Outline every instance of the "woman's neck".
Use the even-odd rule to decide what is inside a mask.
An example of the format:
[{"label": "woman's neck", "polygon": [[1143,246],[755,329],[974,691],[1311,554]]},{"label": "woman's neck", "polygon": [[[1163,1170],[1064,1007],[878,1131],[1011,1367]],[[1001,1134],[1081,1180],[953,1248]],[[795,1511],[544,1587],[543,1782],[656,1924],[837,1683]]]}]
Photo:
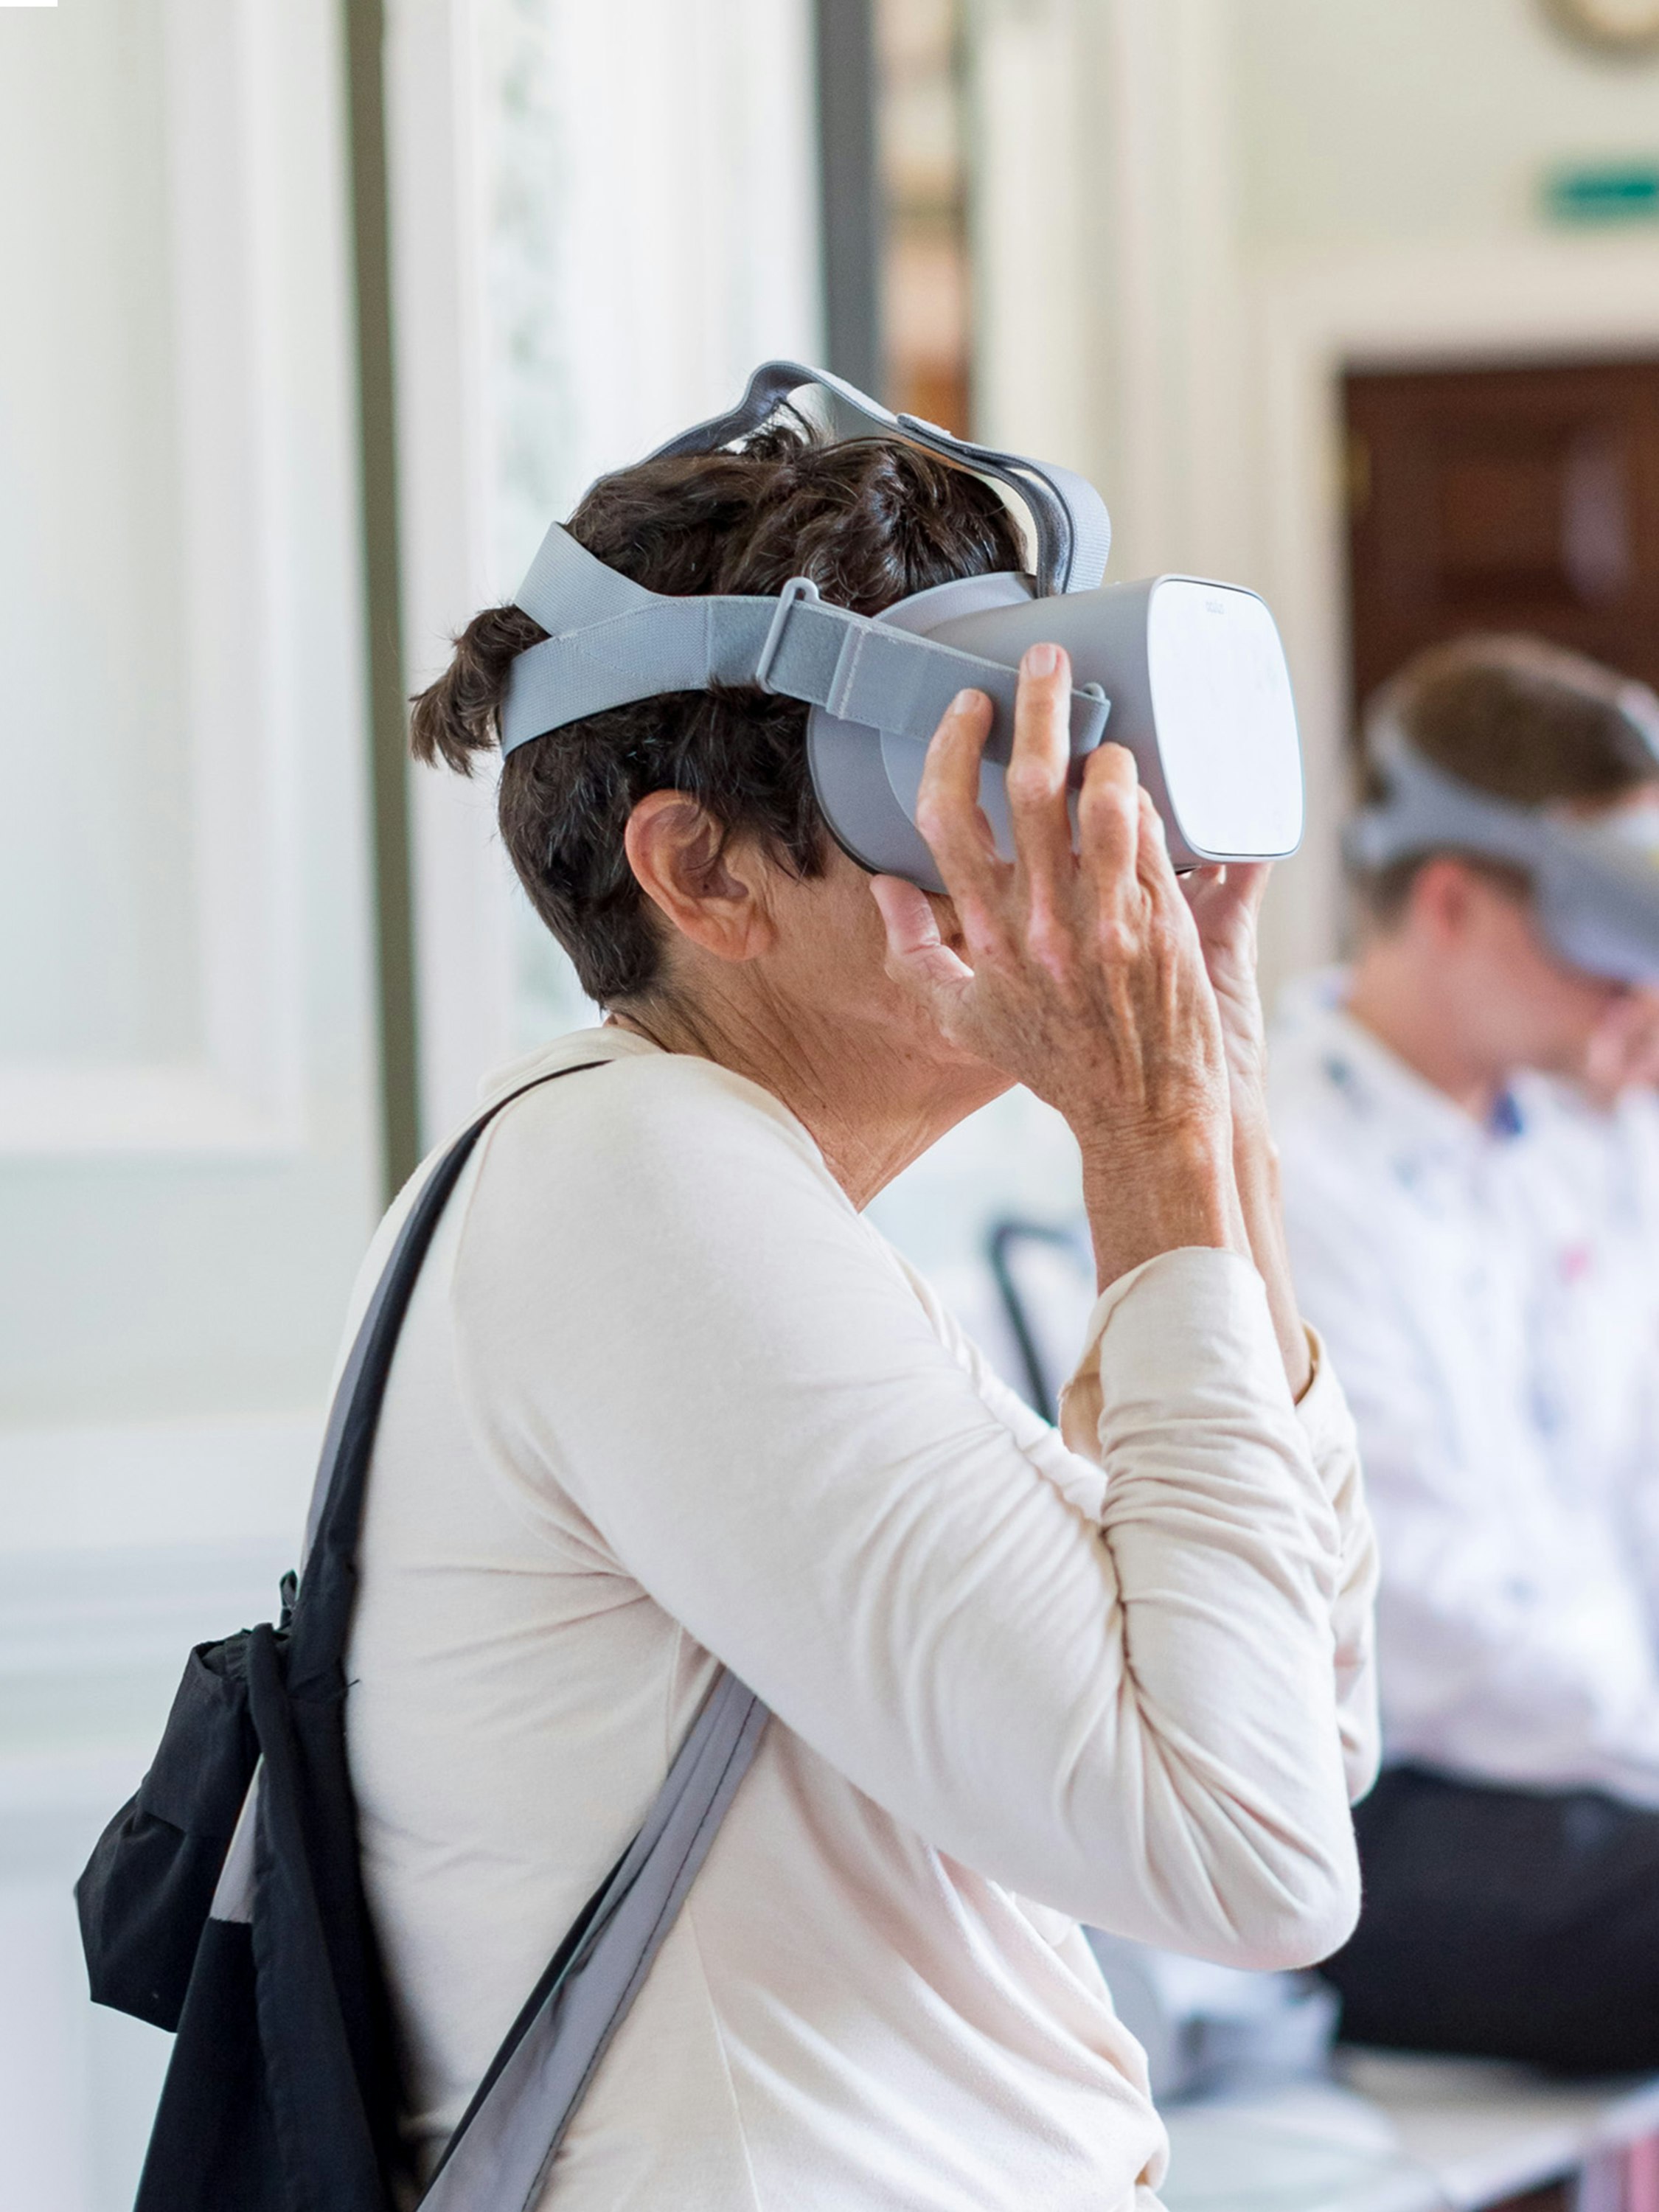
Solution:
[{"label": "woman's neck", "polygon": [[794,1009],[769,1008],[764,1019],[739,1002],[697,1006],[659,998],[611,1012],[606,1018],[667,1050],[707,1059],[767,1089],[807,1128],[836,1181],[859,1210],[950,1128],[1007,1086],[989,1071],[964,1066],[942,1083],[939,1064],[875,1027],[855,1039]]}]

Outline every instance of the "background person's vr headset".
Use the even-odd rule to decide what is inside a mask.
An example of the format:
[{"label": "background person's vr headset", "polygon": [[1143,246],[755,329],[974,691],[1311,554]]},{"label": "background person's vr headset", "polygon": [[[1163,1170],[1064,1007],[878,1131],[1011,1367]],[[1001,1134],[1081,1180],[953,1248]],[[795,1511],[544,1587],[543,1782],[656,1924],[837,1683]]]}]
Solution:
[{"label": "background person's vr headset", "polygon": [[[1344,837],[1350,862],[1370,872],[1447,848],[1483,856],[1522,868],[1533,884],[1533,911],[1546,941],[1563,961],[1590,974],[1632,985],[1659,985],[1659,811],[1649,807],[1588,819],[1506,801],[1469,785],[1416,752],[1394,712],[1385,707],[1370,716],[1367,733],[1369,755],[1384,781],[1384,794],[1354,817]],[[1654,757],[1654,776],[1659,781],[1659,702],[1644,685],[1630,684],[1625,712]]]},{"label": "background person's vr headset", "polygon": [[513,663],[502,717],[501,752],[611,707],[672,692],[751,684],[810,704],[808,748],[814,788],[834,837],[859,864],[941,892],[945,886],[914,821],[926,746],[957,692],[969,686],[988,694],[995,713],[981,782],[981,800],[1005,856],[1012,854],[1002,772],[1010,755],[1018,661],[1032,642],[1056,641],[1070,653],[1076,684],[1070,725],[1074,775],[1106,731],[1128,748],[1165,824],[1176,866],[1283,857],[1297,848],[1304,824],[1301,761],[1289,675],[1273,619],[1260,597],[1239,587],[1176,575],[1101,587],[1111,526],[1099,494],[1071,471],[957,441],[912,416],[896,416],[836,377],[792,362],[759,368],[737,408],[669,441],[651,458],[714,451],[756,430],[802,386],[817,386],[833,437],[896,435],[998,482],[1024,502],[1034,529],[1036,569],[954,580],[907,598],[872,620],[828,603],[801,577],[775,597],[671,597],[651,592],[599,561],[555,523],[515,599],[550,635]]}]

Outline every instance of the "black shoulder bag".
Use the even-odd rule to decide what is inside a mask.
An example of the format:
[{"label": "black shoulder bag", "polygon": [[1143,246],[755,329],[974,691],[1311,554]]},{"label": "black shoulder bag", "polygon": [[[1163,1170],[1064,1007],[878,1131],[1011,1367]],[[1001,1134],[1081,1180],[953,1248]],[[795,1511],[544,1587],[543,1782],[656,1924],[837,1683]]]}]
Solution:
[{"label": "black shoulder bag", "polygon": [[[303,1580],[284,1577],[283,1619],[192,1650],[155,1761],[136,1795],[106,1829],[76,1889],[93,1999],[177,2033],[134,2212],[392,2212],[400,2170],[398,2089],[390,2001],[362,1891],[344,1728],[344,1667],[366,1484],[379,1413],[404,1312],[440,1215],[480,1134],[519,1091],[481,1115],[436,1164],[405,1222],[357,1334],[335,1396],[320,1459]],[[521,2212],[535,2200],[574,2112],[660,1946],[757,1747],[768,1715],[752,1692],[722,1669],[641,1829],[559,1946],[490,2065],[421,2201],[427,2212]]]}]

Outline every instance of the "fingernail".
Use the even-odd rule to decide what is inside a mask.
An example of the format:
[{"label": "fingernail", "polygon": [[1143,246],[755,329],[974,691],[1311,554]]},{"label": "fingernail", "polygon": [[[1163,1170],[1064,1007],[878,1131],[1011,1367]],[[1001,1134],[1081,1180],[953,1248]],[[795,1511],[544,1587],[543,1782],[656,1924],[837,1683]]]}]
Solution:
[{"label": "fingernail", "polygon": [[964,688],[957,693],[951,702],[951,712],[954,714],[964,714],[970,712],[979,695],[972,688]]},{"label": "fingernail", "polygon": [[1059,664],[1059,649],[1051,643],[1041,642],[1030,647],[1024,657],[1023,666],[1027,674],[1039,678],[1049,676],[1054,672]]}]

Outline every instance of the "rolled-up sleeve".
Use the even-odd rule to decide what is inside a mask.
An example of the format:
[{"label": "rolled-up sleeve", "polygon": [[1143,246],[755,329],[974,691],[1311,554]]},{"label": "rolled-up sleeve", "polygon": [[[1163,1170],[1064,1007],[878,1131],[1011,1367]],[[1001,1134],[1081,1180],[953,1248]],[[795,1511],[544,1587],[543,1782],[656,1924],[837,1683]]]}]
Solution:
[{"label": "rolled-up sleeve", "polygon": [[1367,1506],[1357,1427],[1323,1340],[1312,1328],[1308,1329],[1313,1376],[1297,1406],[1316,1471],[1337,1520],[1340,1562],[1332,1608],[1338,1712],[1349,1796],[1356,1802],[1374,1784],[1380,1761],[1380,1724],[1375,1618],[1380,1563],[1373,1523]]},{"label": "rolled-up sleeve", "polygon": [[1109,1287],[1093,1313],[1083,1361],[1061,1398],[1061,1431],[1071,1449],[1098,1459],[1107,1479],[1101,1522],[1118,1577],[1124,1698],[1135,1706],[1124,1734],[1140,1743],[1150,1887],[1179,1869],[1169,1929],[1117,1928],[1118,1931],[1249,1965],[1288,1965],[1325,1955],[1349,1933],[1358,1903],[1347,1802],[1351,1738],[1355,1765],[1375,1757],[1368,1626],[1370,1545],[1349,1424],[1345,1457],[1340,1390],[1319,1368],[1298,1408],[1290,1400],[1259,1277],[1231,1253],[1189,1249],[1156,1258]]}]

